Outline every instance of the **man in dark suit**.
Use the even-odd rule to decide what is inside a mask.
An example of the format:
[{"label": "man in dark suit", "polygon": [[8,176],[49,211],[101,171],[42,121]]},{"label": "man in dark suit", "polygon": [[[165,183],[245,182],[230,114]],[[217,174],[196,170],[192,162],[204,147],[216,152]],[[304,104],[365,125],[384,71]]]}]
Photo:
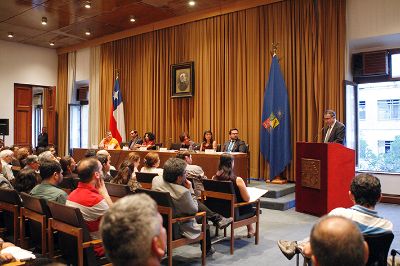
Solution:
[{"label": "man in dark suit", "polygon": [[48,145],[48,138],[47,127],[43,127],[41,132],[38,137],[38,145],[36,146],[41,147],[47,147]]},{"label": "man in dark suit", "polygon": [[336,120],[336,113],[332,110],[326,110],[324,114],[324,120],[325,126],[323,130],[324,143],[328,143],[335,142],[337,143],[344,144],[345,138],[345,125],[342,123]]},{"label": "man in dark suit", "polygon": [[246,144],[245,142],[239,139],[238,135],[239,133],[237,128],[233,128],[229,130],[229,136],[230,140],[224,143],[222,150],[222,151],[227,152],[240,152],[247,153],[247,149]]},{"label": "man in dark suit", "polygon": [[131,139],[128,145],[129,149],[132,150],[137,149],[143,142],[143,141],[139,135],[137,130],[132,130],[130,133]]}]

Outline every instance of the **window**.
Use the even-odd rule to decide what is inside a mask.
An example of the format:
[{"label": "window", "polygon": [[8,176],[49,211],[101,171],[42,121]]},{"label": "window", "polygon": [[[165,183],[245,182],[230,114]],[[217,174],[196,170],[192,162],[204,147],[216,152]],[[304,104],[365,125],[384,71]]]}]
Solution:
[{"label": "window", "polygon": [[89,106],[87,105],[73,104],[69,104],[69,150],[71,154],[74,147],[75,148],[88,148],[88,126],[89,122],[88,118],[89,110]]},{"label": "window", "polygon": [[382,153],[386,154],[390,152],[391,150],[391,145],[393,141],[384,141],[380,140],[379,142],[378,140],[378,150],[379,154],[384,154]]},{"label": "window", "polygon": [[391,64],[392,78],[400,78],[400,54],[392,54],[391,57]]},{"label": "window", "polygon": [[365,120],[366,118],[366,105],[365,101],[359,101],[359,119],[361,120]]},{"label": "window", "polygon": [[393,120],[400,119],[399,112],[400,100],[398,99],[393,99],[389,100],[378,100],[378,120]]}]

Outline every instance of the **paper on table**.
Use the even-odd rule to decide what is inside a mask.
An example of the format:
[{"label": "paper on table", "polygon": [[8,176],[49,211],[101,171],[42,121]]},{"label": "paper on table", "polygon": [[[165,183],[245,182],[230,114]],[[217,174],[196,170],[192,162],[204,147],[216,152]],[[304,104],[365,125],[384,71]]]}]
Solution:
[{"label": "paper on table", "polygon": [[247,190],[250,196],[250,201],[254,201],[258,199],[262,196],[268,192],[268,190],[258,188],[254,187],[247,187]]},{"label": "paper on table", "polygon": [[2,249],[0,253],[2,254],[7,253],[11,254],[16,260],[21,260],[19,261],[25,260],[36,259],[36,257],[33,253],[29,251],[16,246],[12,246]]}]

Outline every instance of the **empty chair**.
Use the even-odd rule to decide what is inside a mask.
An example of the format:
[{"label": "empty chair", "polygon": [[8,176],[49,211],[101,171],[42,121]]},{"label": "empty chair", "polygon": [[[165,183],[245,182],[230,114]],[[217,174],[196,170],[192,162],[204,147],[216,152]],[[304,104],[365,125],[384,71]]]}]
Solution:
[{"label": "empty chair", "polygon": [[112,201],[114,202],[119,199],[127,195],[132,194],[131,190],[130,190],[128,185],[119,184],[115,184],[106,182],[105,185],[107,189],[109,195]]},{"label": "empty chair", "polygon": [[136,178],[139,183],[140,183],[143,188],[147,189],[151,189],[151,186],[153,178],[159,174],[155,173],[152,173],[136,172]]},{"label": "empty chair", "polygon": [[369,255],[368,260],[366,266],[386,266],[387,264],[387,258],[392,241],[393,241],[394,235],[392,232],[387,232],[379,234],[363,235],[364,239],[367,243],[369,248]]},{"label": "empty chair", "polygon": [[[169,192],[165,192],[155,191],[144,189],[137,189],[136,193],[146,193],[155,200],[158,206],[158,210],[163,217],[164,222],[164,226],[167,231],[167,243],[168,261],[168,265],[172,265],[172,253],[173,249],[185,245],[202,241],[202,246],[205,247],[206,245],[206,225],[205,212],[199,212],[192,216],[181,217],[177,218],[174,213],[174,206]],[[183,237],[179,234],[177,223],[187,221],[196,217],[202,217],[202,231],[199,237],[195,239],[191,239]],[[202,265],[205,265],[206,248],[202,248]]]},{"label": "empty chair", "polygon": [[104,257],[96,257],[93,247],[102,243],[102,240],[92,240],[89,233],[87,226],[79,209],[49,201],[48,204],[52,218],[50,218],[48,227],[49,253],[50,258],[52,258],[54,253],[54,247],[53,232],[57,230],[60,244],[60,249],[63,257],[68,264],[76,265],[80,266],[85,265],[102,265],[110,262]]}]

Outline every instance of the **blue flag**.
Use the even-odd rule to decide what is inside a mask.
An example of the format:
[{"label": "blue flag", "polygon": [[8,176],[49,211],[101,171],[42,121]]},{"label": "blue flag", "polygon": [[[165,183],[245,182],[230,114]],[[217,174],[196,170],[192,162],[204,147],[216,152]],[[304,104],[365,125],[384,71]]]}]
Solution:
[{"label": "blue flag", "polygon": [[265,159],[269,162],[270,170],[270,180],[281,173],[290,162],[292,158],[290,120],[290,111],[288,99],[287,90],[279,64],[277,56],[274,56],[272,60],[269,79],[264,96],[263,109],[261,121],[260,138],[260,149]]}]

